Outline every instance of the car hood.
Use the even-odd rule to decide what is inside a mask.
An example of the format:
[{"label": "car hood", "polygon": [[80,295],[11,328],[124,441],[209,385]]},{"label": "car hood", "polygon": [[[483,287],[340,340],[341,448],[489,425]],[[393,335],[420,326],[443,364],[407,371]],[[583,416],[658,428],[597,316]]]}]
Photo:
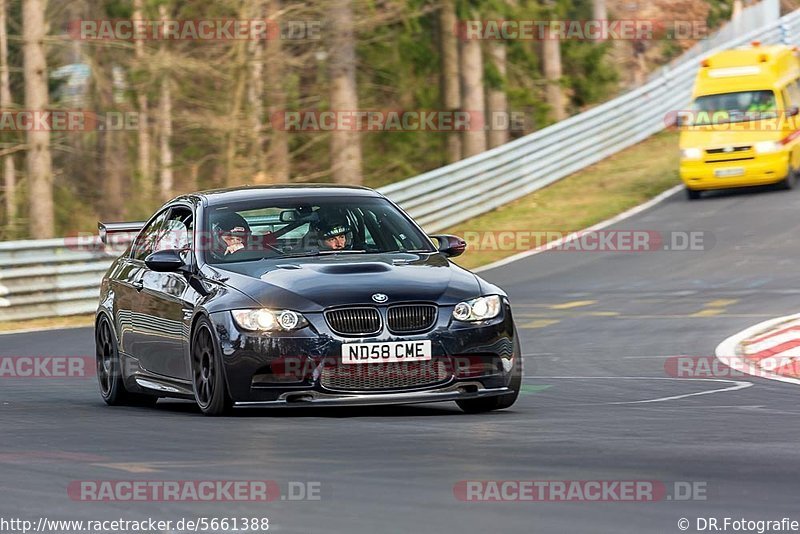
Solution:
[{"label": "car hood", "polygon": [[440,253],[393,253],[385,254],[317,256],[306,258],[291,258],[257,262],[247,262],[214,267],[229,279],[225,283],[248,295],[263,307],[292,309],[307,312],[318,311],[331,306],[359,304],[374,304],[372,296],[378,292],[388,296],[387,304],[405,301],[430,301],[452,306],[462,300],[480,295],[482,286],[474,274],[450,262]]}]

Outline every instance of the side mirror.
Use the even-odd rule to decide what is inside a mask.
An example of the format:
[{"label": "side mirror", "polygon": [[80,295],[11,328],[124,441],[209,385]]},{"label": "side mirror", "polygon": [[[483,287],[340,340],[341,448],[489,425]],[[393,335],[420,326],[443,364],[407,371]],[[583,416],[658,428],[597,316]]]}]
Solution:
[{"label": "side mirror", "polygon": [[790,107],[786,109],[786,116],[789,117],[797,116],[800,112],[800,108],[797,107],[799,106],[790,106]]},{"label": "side mirror", "polygon": [[146,266],[153,271],[158,272],[176,272],[185,266],[185,261],[181,258],[179,250],[162,250],[150,254],[145,260]]},{"label": "side mirror", "polygon": [[452,235],[434,235],[430,238],[437,242],[439,251],[449,257],[453,257],[460,256],[465,251],[467,244],[462,238]]}]

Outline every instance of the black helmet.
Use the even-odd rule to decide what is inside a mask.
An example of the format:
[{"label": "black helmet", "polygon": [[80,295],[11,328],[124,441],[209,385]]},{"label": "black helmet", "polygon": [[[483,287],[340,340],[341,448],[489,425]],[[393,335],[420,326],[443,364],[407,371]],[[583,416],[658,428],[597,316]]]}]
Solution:
[{"label": "black helmet", "polygon": [[250,228],[246,220],[242,216],[235,212],[224,212],[213,217],[212,218],[212,228],[216,231],[224,233],[234,232],[233,231],[238,228],[242,229],[236,233],[250,234]]},{"label": "black helmet", "polygon": [[214,238],[211,252],[218,256],[223,256],[228,246],[223,239],[226,235],[232,235],[241,238],[246,247],[250,239],[251,229],[248,223],[242,216],[235,212],[223,212],[212,215],[211,222],[212,234]]},{"label": "black helmet", "polygon": [[345,235],[347,249],[352,245],[352,231],[345,217],[336,215],[329,217],[325,217],[324,213],[313,226],[320,247],[324,247],[323,241],[340,235]]}]

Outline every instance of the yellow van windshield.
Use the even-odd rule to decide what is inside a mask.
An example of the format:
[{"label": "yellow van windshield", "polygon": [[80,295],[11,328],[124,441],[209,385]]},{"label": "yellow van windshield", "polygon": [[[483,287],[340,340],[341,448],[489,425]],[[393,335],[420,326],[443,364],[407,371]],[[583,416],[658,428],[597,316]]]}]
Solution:
[{"label": "yellow van windshield", "polygon": [[692,106],[692,125],[698,125],[727,122],[740,122],[777,117],[778,112],[776,98],[774,92],[770,90],[754,90],[701,96],[696,99]]}]

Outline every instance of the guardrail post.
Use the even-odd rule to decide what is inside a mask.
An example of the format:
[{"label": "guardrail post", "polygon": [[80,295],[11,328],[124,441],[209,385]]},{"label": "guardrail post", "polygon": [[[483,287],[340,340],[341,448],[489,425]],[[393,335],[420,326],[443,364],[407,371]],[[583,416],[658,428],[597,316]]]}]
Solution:
[{"label": "guardrail post", "polygon": [[781,43],[785,45],[791,45],[791,34],[789,25],[785,22],[781,22],[780,27]]}]

